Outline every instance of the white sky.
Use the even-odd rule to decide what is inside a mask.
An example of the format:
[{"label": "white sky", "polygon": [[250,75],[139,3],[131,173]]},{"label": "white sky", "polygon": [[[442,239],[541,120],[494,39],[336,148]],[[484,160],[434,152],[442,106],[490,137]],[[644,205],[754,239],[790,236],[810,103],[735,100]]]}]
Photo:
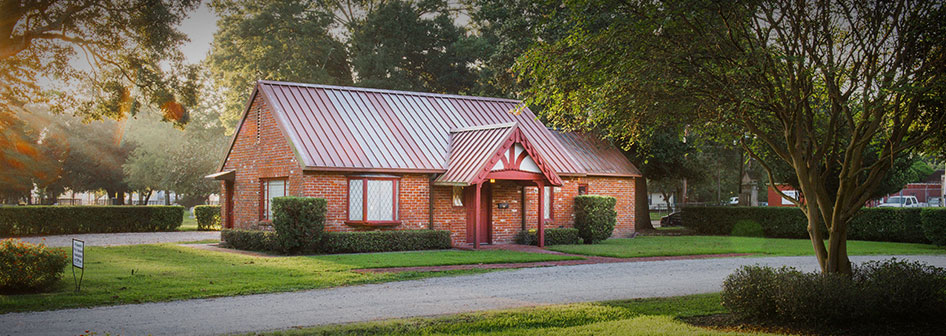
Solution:
[{"label": "white sky", "polygon": [[183,46],[182,50],[189,63],[199,63],[206,57],[211,47],[213,36],[217,29],[216,23],[218,18],[208,6],[209,1],[202,1],[201,5],[195,12],[190,14],[182,23],[179,29],[189,37],[190,41]]}]

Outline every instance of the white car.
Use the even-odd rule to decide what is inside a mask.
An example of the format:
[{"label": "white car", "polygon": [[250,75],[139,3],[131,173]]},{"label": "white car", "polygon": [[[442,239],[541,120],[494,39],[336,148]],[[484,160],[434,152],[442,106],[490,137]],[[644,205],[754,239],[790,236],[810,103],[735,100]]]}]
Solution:
[{"label": "white car", "polygon": [[907,208],[920,207],[920,204],[915,196],[891,196],[884,202],[879,205],[879,207],[900,207]]},{"label": "white car", "polygon": [[943,207],[944,205],[943,198],[937,197],[932,197],[928,199],[928,206],[933,207]]}]

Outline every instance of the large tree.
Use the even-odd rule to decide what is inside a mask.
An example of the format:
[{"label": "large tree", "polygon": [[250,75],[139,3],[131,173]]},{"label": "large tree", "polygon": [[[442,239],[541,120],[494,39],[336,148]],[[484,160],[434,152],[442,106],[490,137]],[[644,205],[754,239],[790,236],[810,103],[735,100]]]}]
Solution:
[{"label": "large tree", "polygon": [[475,46],[476,39],[468,37],[464,28],[455,25],[445,1],[424,1],[416,3],[397,0],[390,0],[377,7],[362,20],[353,26],[350,43],[351,62],[358,79],[356,84],[367,87],[447,93],[469,93],[477,77],[471,68],[476,59]]},{"label": "large tree", "polygon": [[210,5],[220,17],[208,63],[214,84],[218,90],[225,98],[224,124],[231,132],[236,125],[256,80],[274,80],[329,84],[352,84],[352,78],[345,46],[329,33],[334,21],[333,13],[315,0],[270,1],[266,0],[213,0]]},{"label": "large tree", "polygon": [[187,14],[199,4],[199,0],[160,1],[154,0],[48,0],[44,1],[2,0],[0,4],[0,109],[20,108],[28,103],[47,103],[56,111],[64,111],[93,119],[105,117],[118,118],[135,111],[137,106],[150,105],[160,109],[166,119],[182,124],[187,122],[187,109],[196,103],[196,67],[185,65],[179,47],[187,37],[175,28]]},{"label": "large tree", "polygon": [[[943,96],[946,65],[946,8],[933,1],[765,1],[737,2],[668,0],[649,2],[629,2],[613,8],[611,24],[605,29],[588,30],[578,25],[567,39],[537,47],[521,59],[520,70],[533,83],[529,90],[532,101],[549,107],[546,111],[554,121],[560,116],[585,116],[585,120],[619,119],[631,121],[624,132],[634,138],[657,121],[669,119],[689,124],[695,131],[713,130],[739,140],[746,151],[771,172],[772,163],[756,153],[761,145],[792,168],[805,201],[797,204],[807,217],[809,234],[820,269],[826,273],[851,273],[846,246],[848,223],[884,180],[896,156],[943,138],[945,117]],[[586,6],[595,1],[575,1],[570,6]],[[837,188],[830,187],[830,180],[837,180]]]}]

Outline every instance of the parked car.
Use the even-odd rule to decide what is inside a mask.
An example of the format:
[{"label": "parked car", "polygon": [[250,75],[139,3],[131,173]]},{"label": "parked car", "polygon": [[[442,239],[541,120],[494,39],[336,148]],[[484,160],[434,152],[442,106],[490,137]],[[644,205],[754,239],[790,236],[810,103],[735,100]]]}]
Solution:
[{"label": "parked car", "polygon": [[891,196],[884,202],[879,205],[879,207],[902,207],[907,208],[920,207],[920,204],[915,196]]},{"label": "parked car", "polygon": [[944,206],[944,202],[943,198],[939,197],[932,197],[928,199],[928,206],[931,207],[942,207]]},{"label": "parked car", "polygon": [[735,197],[731,197],[729,203],[731,205],[738,205],[739,203],[739,197],[737,196]]},{"label": "parked car", "polygon": [[668,215],[661,218],[660,221],[660,227],[671,227],[682,226],[682,213],[678,211],[679,212],[674,212]]}]

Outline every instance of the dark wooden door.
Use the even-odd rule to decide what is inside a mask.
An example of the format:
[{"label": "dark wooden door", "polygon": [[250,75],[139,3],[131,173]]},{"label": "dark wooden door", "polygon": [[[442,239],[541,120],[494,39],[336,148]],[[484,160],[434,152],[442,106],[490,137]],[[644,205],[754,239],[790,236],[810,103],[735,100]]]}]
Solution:
[{"label": "dark wooden door", "polygon": [[[481,204],[480,209],[481,213],[479,225],[480,229],[480,243],[492,244],[492,221],[491,216],[492,212],[491,205],[492,205],[491,190],[488,184],[484,184],[481,191]],[[467,218],[467,243],[474,243],[474,230],[475,194],[476,186],[471,186],[464,189],[464,204],[466,208]]]}]

